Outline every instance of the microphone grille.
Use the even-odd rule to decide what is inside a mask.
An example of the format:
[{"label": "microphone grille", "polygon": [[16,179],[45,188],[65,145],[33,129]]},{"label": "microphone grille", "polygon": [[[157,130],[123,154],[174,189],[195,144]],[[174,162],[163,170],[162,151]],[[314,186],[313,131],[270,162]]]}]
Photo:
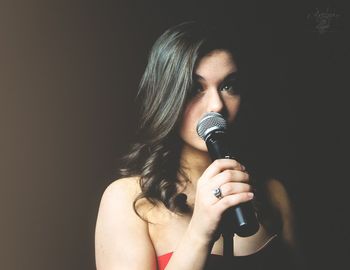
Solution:
[{"label": "microphone grille", "polygon": [[204,115],[198,123],[196,129],[199,136],[204,140],[205,140],[206,136],[213,131],[218,130],[225,130],[227,129],[227,125],[226,121],[222,115],[218,113],[214,112],[209,112]]}]

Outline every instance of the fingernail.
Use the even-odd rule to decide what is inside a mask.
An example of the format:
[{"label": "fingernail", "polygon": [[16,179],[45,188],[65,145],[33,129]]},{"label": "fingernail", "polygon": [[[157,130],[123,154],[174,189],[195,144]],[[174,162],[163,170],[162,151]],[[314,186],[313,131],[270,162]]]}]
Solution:
[{"label": "fingernail", "polygon": [[254,193],[250,192],[247,194],[250,199],[252,199],[254,197]]}]

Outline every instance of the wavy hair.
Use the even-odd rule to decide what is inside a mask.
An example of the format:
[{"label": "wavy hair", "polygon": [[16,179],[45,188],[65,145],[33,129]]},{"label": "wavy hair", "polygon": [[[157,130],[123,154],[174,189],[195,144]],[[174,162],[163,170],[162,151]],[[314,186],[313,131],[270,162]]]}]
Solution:
[{"label": "wavy hair", "polygon": [[122,159],[123,164],[119,174],[124,177],[139,176],[141,192],[134,202],[134,209],[137,213],[136,202],[144,197],[154,205],[160,202],[171,211],[179,213],[186,213],[189,209],[186,202],[186,196],[179,189],[179,176],[189,181],[180,166],[180,154],[182,142],[178,134],[178,130],[184,107],[191,96],[194,85],[193,76],[196,65],[201,58],[213,50],[220,49],[230,51],[236,62],[236,55],[237,41],[232,39],[233,31],[223,34],[214,27],[195,22],[184,22],[165,31],[155,42],[150,52],[147,65],[140,82],[137,97],[139,105],[139,123],[136,141],[128,152]]}]

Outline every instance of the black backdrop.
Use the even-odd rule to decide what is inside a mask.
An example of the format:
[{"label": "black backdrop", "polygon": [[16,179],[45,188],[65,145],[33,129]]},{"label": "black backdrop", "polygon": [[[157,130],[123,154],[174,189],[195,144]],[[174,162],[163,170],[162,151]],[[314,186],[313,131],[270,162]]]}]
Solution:
[{"label": "black backdrop", "polygon": [[[344,95],[348,89],[345,73],[348,69],[348,14],[344,1],[225,1],[137,1],[24,1],[14,0],[0,2],[0,149],[1,265],[1,269],[94,269],[94,229],[99,201],[105,187],[114,180],[118,158],[131,140],[135,126],[135,106],[133,101],[138,83],[146,63],[148,51],[157,36],[171,25],[187,20],[204,20],[238,26],[242,31],[247,58],[245,64],[252,75],[246,81],[254,91],[256,109],[254,115],[258,127],[251,137],[256,140],[258,149],[276,169],[276,175],[286,182],[296,210],[303,249],[311,269],[327,269],[341,266],[346,260],[347,251],[344,245],[350,240],[345,220],[347,215],[346,166],[347,158],[341,155],[345,153],[346,101]],[[331,20],[325,23],[325,32],[318,28],[316,19],[326,12]]]}]

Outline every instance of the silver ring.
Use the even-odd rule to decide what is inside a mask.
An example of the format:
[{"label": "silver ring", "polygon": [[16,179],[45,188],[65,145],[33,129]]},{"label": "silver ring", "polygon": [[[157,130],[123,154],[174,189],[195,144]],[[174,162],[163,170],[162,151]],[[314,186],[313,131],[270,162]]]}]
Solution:
[{"label": "silver ring", "polygon": [[220,187],[213,189],[212,192],[215,197],[219,199],[223,198],[222,193]]}]

